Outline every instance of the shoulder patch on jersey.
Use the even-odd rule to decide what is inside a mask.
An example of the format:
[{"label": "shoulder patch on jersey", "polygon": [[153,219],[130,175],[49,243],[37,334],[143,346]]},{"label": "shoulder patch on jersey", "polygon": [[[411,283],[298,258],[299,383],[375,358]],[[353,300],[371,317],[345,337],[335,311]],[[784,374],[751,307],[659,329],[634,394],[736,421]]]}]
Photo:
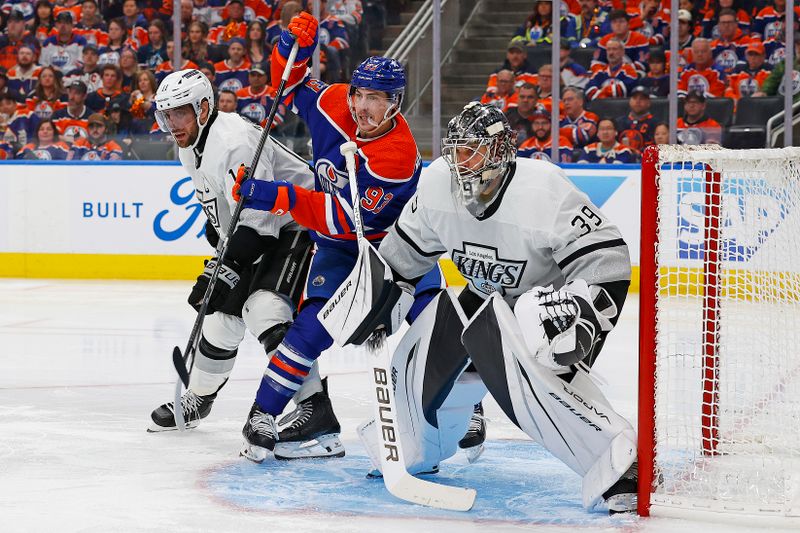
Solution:
[{"label": "shoulder patch on jersey", "polygon": [[405,181],[411,179],[416,173],[420,163],[420,158],[417,147],[409,127],[404,118],[399,115],[395,117],[396,123],[395,128],[383,136],[367,142],[359,142],[360,153],[365,160],[368,172],[379,179],[397,181]]},{"label": "shoulder patch on jersey", "polygon": [[328,85],[320,80],[313,78],[309,78],[305,85],[314,92],[318,93],[324,89]]}]

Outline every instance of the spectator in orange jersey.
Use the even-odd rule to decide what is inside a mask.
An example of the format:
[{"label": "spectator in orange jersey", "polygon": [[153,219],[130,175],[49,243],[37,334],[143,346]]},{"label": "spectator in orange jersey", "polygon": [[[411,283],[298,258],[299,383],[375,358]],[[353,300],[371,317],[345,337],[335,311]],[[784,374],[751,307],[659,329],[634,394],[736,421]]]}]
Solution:
[{"label": "spectator in orange jersey", "polygon": [[719,17],[721,13],[724,9],[732,9],[737,20],[737,27],[745,34],[750,34],[751,18],[746,11],[738,5],[744,3],[737,0],[714,0],[710,8],[705,13],[701,25],[701,36],[706,38],[713,39],[718,38],[720,34]]},{"label": "spectator in orange jersey", "polygon": [[506,58],[502,66],[497,69],[490,75],[487,86],[487,93],[496,90],[497,82],[497,73],[502,70],[509,70],[513,72],[518,84],[529,83],[536,85],[539,82],[537,76],[527,59],[527,50],[522,41],[515,39],[508,44]]},{"label": "spectator in orange jersey", "polygon": [[40,122],[36,128],[33,141],[27,144],[20,149],[15,158],[19,159],[58,160],[65,160],[69,151],[69,146],[65,143],[60,141],[58,132],[52,120],[45,119]]},{"label": "spectator in orange jersey", "polygon": [[647,37],[650,45],[663,45],[668,34],[669,14],[660,8],[661,0],[642,0],[637,6],[633,7],[629,6],[626,11],[629,17],[629,25],[631,30],[635,30]]},{"label": "spectator in orange jersey", "polygon": [[68,154],[67,159],[72,160],[117,160],[122,159],[123,152],[121,146],[115,141],[107,138],[107,132],[108,126],[106,118],[102,114],[96,113],[89,116],[88,123],[89,134],[87,138],[80,138],[76,140]]},{"label": "spectator in orange jersey", "polygon": [[209,33],[209,42],[216,44],[226,44],[232,39],[237,37],[243,39],[246,37],[247,27],[247,23],[244,19],[244,5],[242,0],[229,0],[226,6],[229,17],[224,20],[211,29]]},{"label": "spectator in orange jersey", "polygon": [[725,90],[725,75],[721,68],[714,64],[710,44],[707,39],[699,38],[692,43],[692,53],[694,62],[686,66],[680,77],[678,84],[678,97],[684,97],[690,92],[699,92],[708,97],[723,97]]},{"label": "spectator in orange jersey", "polygon": [[537,105],[538,97],[537,87],[528,83],[524,83],[517,91],[518,96],[517,101],[517,106],[510,108],[505,114],[509,122],[512,131],[516,132],[516,145],[517,147],[532,135],[532,121],[533,113]]},{"label": "spectator in orange jersey", "polygon": [[518,94],[515,89],[515,77],[513,72],[509,70],[502,70],[496,75],[497,85],[495,91],[487,91],[479,101],[483,104],[492,104],[505,113],[508,109],[517,105]]},{"label": "spectator in orange jersey", "polygon": [[644,73],[649,50],[649,40],[645,35],[629,29],[629,21],[627,13],[623,10],[613,10],[609,16],[612,32],[599,40],[592,65],[594,70],[595,65],[606,66],[609,62],[607,55],[607,44],[612,38],[620,41],[624,48],[624,56],[634,67],[638,71]]},{"label": "spectator in orange jersey", "polygon": [[[544,64],[539,69],[537,75],[538,97],[539,95],[538,104],[544,107],[548,112],[552,112],[552,88],[553,70],[551,64]],[[564,109],[563,102],[559,102],[559,117],[563,118]]]},{"label": "spectator in orange jersey", "polygon": [[26,31],[24,17],[18,10],[12,10],[8,16],[5,34],[0,31],[0,67],[8,70],[16,63],[18,50],[21,45],[25,44],[31,47],[35,50],[38,50],[39,44],[37,40],[33,35]]},{"label": "spectator in orange jersey", "polygon": [[[751,24],[751,33],[755,36],[759,36],[765,41],[773,39],[777,39],[785,33],[784,29],[786,10],[786,0],[771,0],[766,6],[758,12]],[[792,30],[797,31],[800,17],[800,7],[795,2],[795,26]]]},{"label": "spectator in orange jersey", "polygon": [[632,91],[629,100],[629,111],[627,115],[616,118],[615,123],[616,128],[619,133],[619,140],[627,139],[626,144],[632,147],[636,152],[641,153],[645,147],[653,144],[653,134],[657,121],[650,111],[651,103],[650,94],[647,88],[643,86],[637,86]]},{"label": "spectator in orange jersey", "polygon": [[49,0],[38,0],[35,6],[34,19],[27,25],[30,33],[40,45],[49,37],[55,24],[55,20],[53,12],[53,7]]},{"label": "spectator in orange jersey", "polygon": [[53,114],[53,121],[61,137],[68,142],[73,142],[75,139],[88,136],[88,119],[91,114],[91,112],[85,104],[88,90],[86,85],[83,81],[77,80],[71,83],[67,90],[68,98],[68,105],[64,108],[60,109]]},{"label": "spectator in orange jersey", "polygon": [[[517,152],[518,157],[524,157],[548,161],[552,161],[551,156],[552,146],[551,123],[551,114],[544,106],[538,105],[533,113],[532,128],[534,134],[519,146]],[[558,158],[558,162],[572,162],[573,145],[567,137],[560,136],[559,143]]]},{"label": "spectator in orange jersey", "polygon": [[753,96],[757,93],[761,92],[762,84],[769,76],[772,70],[772,66],[766,63],[764,44],[759,41],[753,41],[747,46],[745,54],[746,60],[744,64],[739,65],[735,71],[728,77],[728,85],[724,96],[737,100],[743,96]]},{"label": "spectator in orange jersey", "polygon": [[637,162],[638,156],[635,151],[617,140],[617,131],[613,120],[609,118],[604,118],[599,121],[597,134],[598,138],[598,142],[592,143],[584,147],[579,157],[578,162],[584,163],[601,164],[628,164]]},{"label": "spectator in orange jersey", "polygon": [[574,87],[568,87],[563,90],[561,100],[564,107],[564,116],[560,122],[560,135],[569,139],[576,148],[580,148],[586,145],[593,140],[596,134],[599,117],[594,113],[584,110],[584,104],[585,96],[581,89]]},{"label": "spectator in orange jersey", "polygon": [[714,40],[711,44],[714,63],[722,69],[726,75],[732,73],[740,62],[744,62],[744,51],[751,39],[746,35],[737,26],[736,12],[731,9],[721,9],[719,16],[719,38]]},{"label": "spectator in orange jersey", "polygon": [[47,66],[42,68],[39,76],[39,80],[33,92],[26,101],[26,105],[36,118],[42,120],[51,118],[54,112],[66,105],[66,96],[64,93],[62,81],[56,70],[53,67]]},{"label": "spectator in orange jersey", "polygon": [[706,116],[706,97],[702,92],[698,91],[687,94],[684,105],[684,115],[678,118],[677,125],[677,139],[680,144],[688,145],[711,144],[721,144],[722,128],[720,124],[712,118]]}]

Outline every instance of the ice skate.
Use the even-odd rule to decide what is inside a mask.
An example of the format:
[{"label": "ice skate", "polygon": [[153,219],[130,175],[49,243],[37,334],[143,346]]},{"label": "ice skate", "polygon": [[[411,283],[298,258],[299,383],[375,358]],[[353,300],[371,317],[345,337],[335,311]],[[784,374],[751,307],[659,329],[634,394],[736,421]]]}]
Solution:
[{"label": "ice skate", "polygon": [[240,455],[245,457],[251,461],[259,463],[266,459],[268,452],[274,450],[277,432],[275,420],[273,415],[261,411],[257,403],[254,403],[248,416],[248,419],[242,431],[245,441],[241,450]]},{"label": "ice skate", "polygon": [[[200,421],[208,416],[217,394],[205,396],[200,396],[189,390],[183,394],[181,401],[181,405],[183,416],[187,429],[196,427]],[[155,409],[151,414],[152,424],[147,430],[149,432],[157,432],[178,430],[175,420],[173,406],[174,402],[169,402]]]},{"label": "ice skate", "polygon": [[621,478],[604,493],[603,497],[608,505],[609,514],[626,513],[632,513],[637,511],[638,477],[638,463],[634,462]]},{"label": "ice skate", "polygon": [[341,457],[345,456],[345,449],[339,437],[341,429],[335,414],[327,392],[326,381],[323,381],[323,391],[319,392],[300,402],[294,410],[279,421],[278,426],[280,431],[274,451],[276,459],[329,458]]},{"label": "ice skate", "polygon": [[474,411],[472,416],[466,433],[462,439],[458,443],[459,447],[464,451],[469,463],[474,463],[484,451],[484,442],[486,438],[486,421],[483,410],[482,403],[479,403],[474,406]]}]

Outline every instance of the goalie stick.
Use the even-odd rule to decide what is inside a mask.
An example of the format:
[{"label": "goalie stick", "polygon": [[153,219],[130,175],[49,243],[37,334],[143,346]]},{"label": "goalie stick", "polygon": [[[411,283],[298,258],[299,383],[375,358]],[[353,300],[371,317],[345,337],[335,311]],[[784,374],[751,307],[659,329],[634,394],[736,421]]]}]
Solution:
[{"label": "goalie stick", "polygon": [[[371,363],[371,385],[375,391],[374,412],[378,437],[381,448],[379,452],[384,483],[388,491],[397,498],[421,505],[449,510],[466,511],[472,508],[476,495],[475,489],[454,487],[435,483],[417,478],[408,473],[405,467],[405,462],[397,420],[397,413],[391,376],[390,363],[391,358],[385,332],[376,332],[367,342]],[[355,228],[360,251],[371,245],[364,235],[363,221],[361,216],[354,155],[358,149],[356,143],[350,141],[341,145],[340,152],[345,158],[350,186]]]},{"label": "goalie stick", "polygon": [[[175,397],[173,408],[176,425],[180,431],[186,430],[181,405],[182,387],[189,387],[189,371],[191,367],[211,295],[218,278],[228,248],[230,237],[233,233],[244,205],[244,195],[242,195],[232,216],[225,236],[219,240],[216,250],[217,263],[213,271],[206,289],[185,349],[183,354],[178,346],[174,347],[172,356],[174,365],[179,377],[175,386]],[[291,50],[266,122],[254,154],[253,160],[244,177],[245,180],[254,174],[262,152],[270,133],[271,127],[298,52],[299,46],[296,40]]]}]

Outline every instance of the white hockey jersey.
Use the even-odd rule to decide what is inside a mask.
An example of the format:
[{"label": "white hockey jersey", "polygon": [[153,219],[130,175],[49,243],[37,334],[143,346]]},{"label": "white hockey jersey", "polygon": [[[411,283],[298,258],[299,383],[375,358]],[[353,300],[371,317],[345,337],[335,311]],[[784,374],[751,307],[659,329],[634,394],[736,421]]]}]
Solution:
[{"label": "white hockey jersey", "polygon": [[379,248],[381,254],[393,269],[406,278],[412,279],[425,274],[442,254],[448,253],[468,284],[468,289],[484,299],[497,290],[512,307],[517,298],[533,287],[553,285],[557,289],[572,279],[584,279],[589,285],[605,282],[629,280],[631,267],[628,249],[619,231],[586,196],[571,183],[560,168],[548,162],[518,158],[512,177],[505,182],[499,196],[479,220],[470,214],[452,195],[450,171],[445,161],[440,157],[423,170],[416,195],[409,201]]},{"label": "white hockey jersey", "polygon": [[[262,128],[237,114],[218,112],[212,115],[213,120],[203,131],[195,148],[179,148],[179,158],[184,168],[191,176],[196,190],[196,194],[209,220],[221,236],[225,235],[236,207],[232,191],[238,169],[241,164],[251,165]],[[254,178],[269,181],[274,179],[287,181],[308,189],[314,189],[314,175],[307,162],[270,137],[263,148]],[[238,224],[255,229],[260,235],[277,237],[281,228],[290,224],[298,227],[290,215],[280,217],[262,211],[245,208],[242,212]]]}]

